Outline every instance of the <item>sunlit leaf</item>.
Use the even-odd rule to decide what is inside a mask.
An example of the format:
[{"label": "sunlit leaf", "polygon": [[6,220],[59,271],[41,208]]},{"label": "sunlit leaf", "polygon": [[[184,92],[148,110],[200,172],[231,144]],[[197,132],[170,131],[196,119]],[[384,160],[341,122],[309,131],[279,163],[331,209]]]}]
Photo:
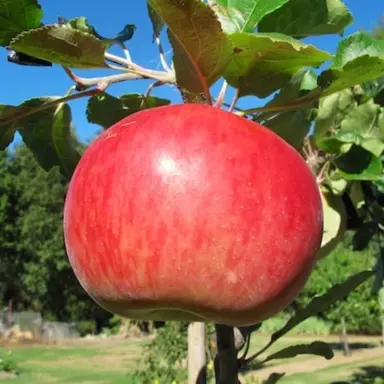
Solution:
[{"label": "sunlit leaf", "polygon": [[321,247],[317,254],[318,259],[325,257],[343,240],[346,229],[347,221],[347,214],[345,206],[341,197],[334,194],[324,189],[321,189],[321,196],[323,212],[323,218],[324,226]]},{"label": "sunlit leaf", "polygon": [[354,109],[357,104],[351,89],[349,88],[322,98],[320,99],[317,116],[315,121],[314,130],[315,143],[320,138],[327,134],[330,130],[334,130],[340,127],[341,122],[348,112]]},{"label": "sunlit leaf", "polygon": [[208,0],[208,2],[217,14],[225,32],[232,33],[236,31],[243,32],[253,32],[261,19],[268,14],[276,10],[289,1],[290,0]]},{"label": "sunlit leaf", "polygon": [[7,46],[15,36],[24,31],[37,28],[41,26],[41,22],[43,15],[43,10],[36,0],[0,0],[0,45]]},{"label": "sunlit leaf", "polygon": [[353,18],[350,12],[341,0],[291,0],[280,8],[265,16],[260,23],[258,28],[260,32],[277,32],[289,35],[298,38],[314,35],[341,34],[346,27],[353,22]]},{"label": "sunlit leaf", "polygon": [[325,95],[333,93],[346,88],[351,87],[358,83],[361,84],[379,77],[384,73],[384,40],[375,40],[369,33],[363,32],[357,32],[340,41],[330,69],[323,72],[319,77],[318,81],[323,90],[322,94]]},{"label": "sunlit leaf", "polygon": [[101,41],[91,34],[61,25],[49,25],[41,28],[31,30],[20,34],[10,42],[10,48],[15,50],[53,63],[75,68],[96,68],[107,67],[104,60],[105,46]]},{"label": "sunlit leaf", "polygon": [[221,26],[213,10],[206,4],[198,0],[186,0],[181,2],[177,0],[149,0],[149,4],[161,19],[167,24],[169,37],[174,53],[173,58],[177,81],[180,88],[196,94],[202,93],[208,96],[209,92],[209,87],[221,76],[229,61],[233,50],[230,40],[222,30]]},{"label": "sunlit leaf", "polygon": [[273,92],[285,86],[296,72],[307,66],[313,67],[317,67],[330,58],[329,53],[319,50],[311,45],[305,44],[290,37],[278,34],[263,34],[235,33],[230,36],[234,46],[238,48],[240,52],[234,56],[226,70],[224,76],[230,85],[240,89],[241,96],[252,94],[261,97],[265,97],[269,95]]}]

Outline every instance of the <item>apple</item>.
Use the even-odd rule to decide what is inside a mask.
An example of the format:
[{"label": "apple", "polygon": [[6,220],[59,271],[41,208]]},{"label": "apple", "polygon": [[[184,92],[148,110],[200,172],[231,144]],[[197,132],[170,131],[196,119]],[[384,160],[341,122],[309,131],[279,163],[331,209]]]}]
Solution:
[{"label": "apple", "polygon": [[86,150],[72,177],[66,197],[64,215],[64,231],[67,253],[75,274],[85,290],[102,308],[126,318],[148,320],[210,321],[235,326],[241,326],[258,323],[280,311],[290,303],[303,288],[313,268],[322,238],[323,222],[322,203],[315,177],[299,153],[272,131],[252,121],[216,107],[199,104],[181,104],[153,108],[135,113],[121,120],[97,137]]}]

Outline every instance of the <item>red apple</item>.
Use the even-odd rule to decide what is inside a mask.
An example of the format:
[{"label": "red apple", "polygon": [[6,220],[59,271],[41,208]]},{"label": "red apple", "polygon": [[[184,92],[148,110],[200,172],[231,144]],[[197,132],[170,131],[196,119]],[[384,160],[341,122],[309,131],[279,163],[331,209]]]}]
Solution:
[{"label": "red apple", "polygon": [[238,326],[257,323],[280,311],[292,301],[303,287],[315,263],[322,236],[323,221],[321,197],[314,177],[300,154],[273,132],[256,123],[223,110],[205,105],[183,104],[155,108],[139,112],[123,119],[101,134],[86,150],[71,180],[65,204],[64,229],[67,252],[75,274],[86,291],[98,304],[111,312],[131,319],[161,320],[210,321]]}]

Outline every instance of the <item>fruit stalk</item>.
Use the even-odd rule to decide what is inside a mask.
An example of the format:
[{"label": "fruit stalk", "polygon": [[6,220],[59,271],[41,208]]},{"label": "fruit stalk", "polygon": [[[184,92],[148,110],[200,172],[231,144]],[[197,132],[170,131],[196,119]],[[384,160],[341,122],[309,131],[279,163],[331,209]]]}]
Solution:
[{"label": "fruit stalk", "polygon": [[217,345],[217,355],[215,359],[215,370],[216,384],[239,384],[238,375],[238,365],[237,354],[235,346],[234,329],[233,327],[221,324],[215,324]]}]

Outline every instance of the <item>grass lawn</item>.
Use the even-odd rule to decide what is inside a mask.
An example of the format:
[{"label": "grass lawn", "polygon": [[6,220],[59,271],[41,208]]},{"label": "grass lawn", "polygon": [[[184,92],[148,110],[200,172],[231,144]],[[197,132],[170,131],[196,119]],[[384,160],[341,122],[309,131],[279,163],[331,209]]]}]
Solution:
[{"label": "grass lawn", "polygon": [[280,384],[305,384],[309,383],[314,384],[346,384],[352,383],[361,384],[365,383],[376,384],[384,384],[384,350],[383,355],[378,358],[343,364],[331,367],[310,372],[294,374],[281,379]]},{"label": "grass lawn", "polygon": [[[57,383],[88,384],[92,383],[99,384],[136,384],[132,377],[132,373],[137,366],[145,341],[115,340],[108,340],[85,341],[48,346],[13,346],[6,349],[12,351],[13,358],[18,364],[21,369],[21,374],[15,378],[0,378],[0,384],[36,384]],[[317,384],[323,383],[344,382],[354,373],[358,373],[358,367],[384,367],[384,347],[381,357],[372,358],[351,363],[346,358],[338,365],[316,370],[316,375],[311,372],[292,373],[281,380],[282,384],[306,383]],[[266,368],[279,372],[279,368],[291,363],[301,367],[309,362],[313,362],[313,356],[304,355],[294,359],[275,361]],[[287,346],[300,343],[311,343],[314,339],[310,337],[285,337],[267,352],[271,353]],[[369,346],[378,347],[378,338],[351,339],[351,345],[354,350]],[[251,343],[251,353],[267,343],[269,337],[257,335]],[[330,338],[318,337],[333,344],[336,351],[340,349],[337,337]]]}]

